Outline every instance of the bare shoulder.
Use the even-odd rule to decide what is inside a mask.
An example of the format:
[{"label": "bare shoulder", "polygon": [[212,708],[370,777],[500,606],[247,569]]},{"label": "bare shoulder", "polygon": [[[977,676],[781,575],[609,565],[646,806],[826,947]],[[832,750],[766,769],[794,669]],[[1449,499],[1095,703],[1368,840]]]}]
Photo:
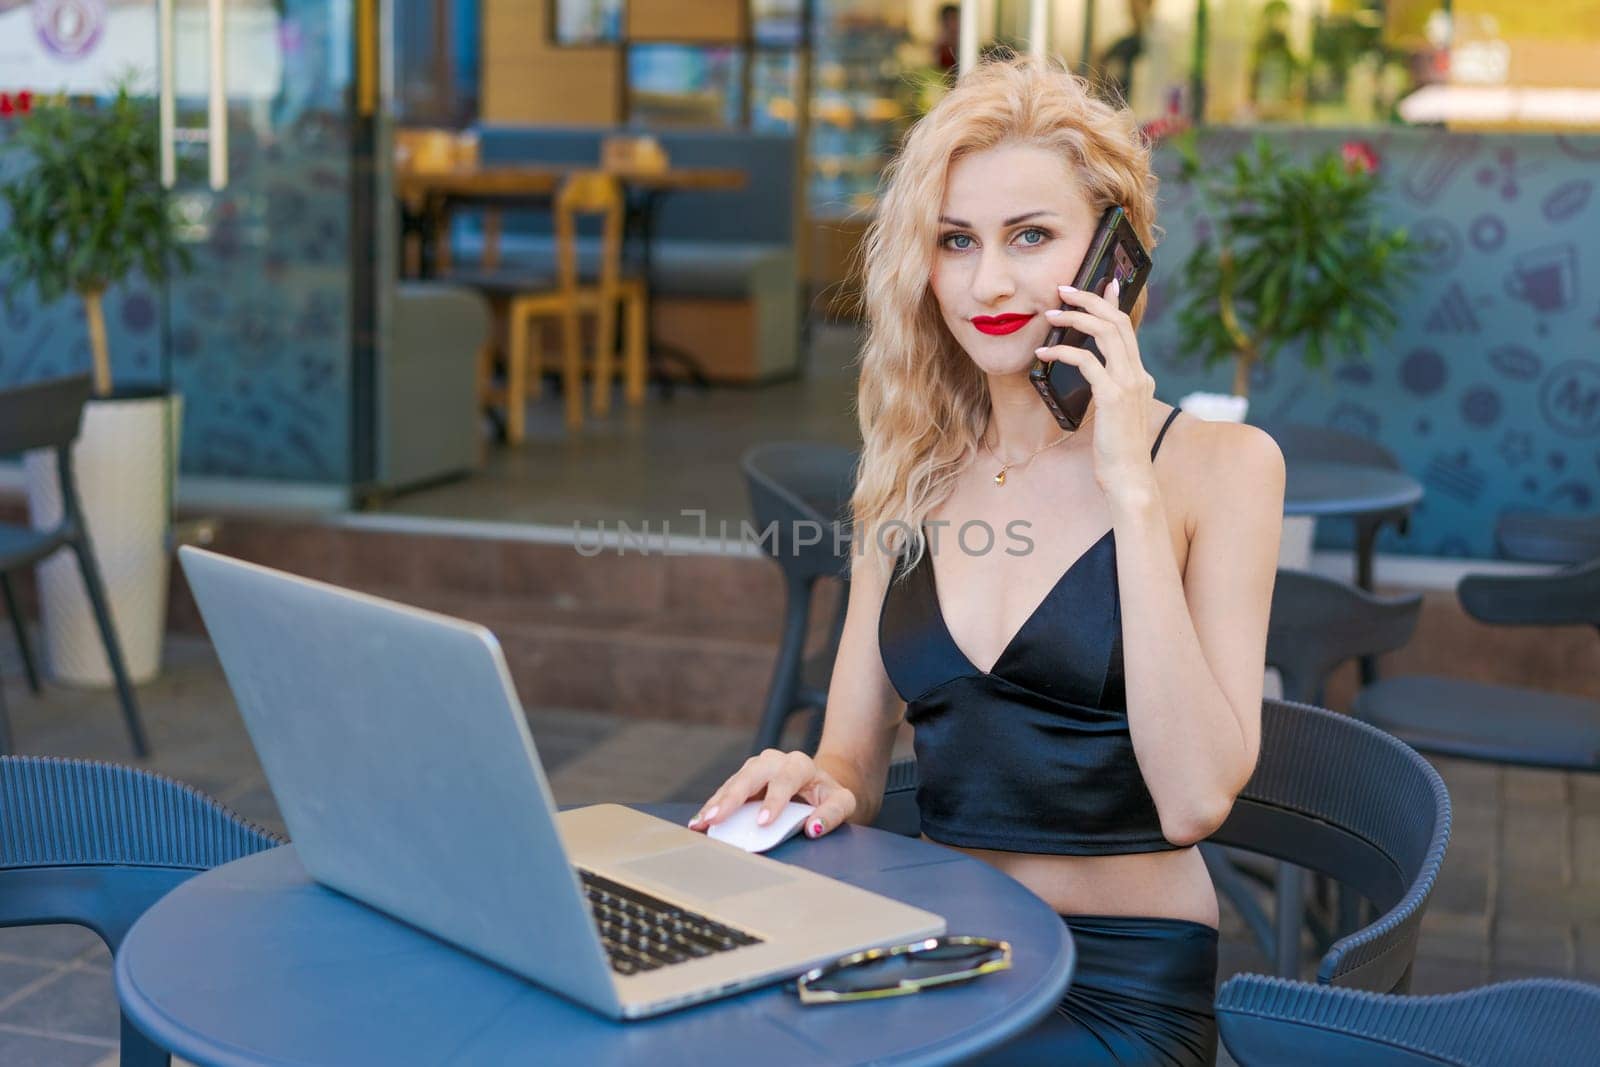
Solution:
[{"label": "bare shoulder", "polygon": [[1182,417],[1174,423],[1169,440],[1182,431],[1173,472],[1184,489],[1191,532],[1194,521],[1214,508],[1236,508],[1241,500],[1258,501],[1270,512],[1281,511],[1285,475],[1284,460],[1277,442],[1258,426]]}]

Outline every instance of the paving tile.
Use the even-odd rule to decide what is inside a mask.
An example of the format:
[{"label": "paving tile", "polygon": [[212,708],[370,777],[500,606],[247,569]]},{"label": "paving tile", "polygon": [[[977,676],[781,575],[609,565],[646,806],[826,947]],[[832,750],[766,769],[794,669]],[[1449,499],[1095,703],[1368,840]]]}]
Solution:
[{"label": "paving tile", "polygon": [[723,754],[736,738],[729,731],[713,727],[651,722],[631,723],[565,766],[551,778],[551,788],[560,804],[581,804],[605,801],[625,803],[658,801],[678,795],[688,781],[699,774],[704,765]]},{"label": "paving tile", "polygon": [[[18,1032],[0,1025],[0,1063],[17,1067],[89,1067],[105,1062],[108,1054],[103,1044],[67,1040],[40,1034]],[[111,1057],[112,1064],[119,1062],[113,1053]]]},{"label": "paving tile", "polygon": [[57,969],[56,965],[46,963],[0,958],[0,1004],[4,1003]]},{"label": "paving tile", "polygon": [[64,963],[81,957],[97,944],[102,944],[96,934],[81,926],[61,924],[57,925],[23,926],[0,929],[0,955],[50,963]]},{"label": "paving tile", "polygon": [[1487,981],[1488,963],[1419,954],[1413,966],[1411,990],[1412,995],[1424,995],[1453,992],[1480,986]]},{"label": "paving tile", "polygon": [[1600,982],[1600,922],[1594,923],[1582,923],[1578,925],[1576,942],[1577,952],[1576,968],[1577,976],[1587,981]]},{"label": "paving tile", "polygon": [[1569,974],[1575,957],[1574,930],[1570,924],[1545,922],[1529,919],[1500,918],[1495,925],[1492,942],[1491,970],[1498,974],[1508,968],[1543,968],[1546,973]]},{"label": "paving tile", "polygon": [[1506,810],[1501,836],[1500,869],[1507,891],[1528,887],[1540,888],[1570,884],[1572,877],[1570,818],[1565,808],[1543,811],[1515,808]]},{"label": "paving tile", "polygon": [[1573,775],[1571,779],[1573,811],[1578,814],[1600,814],[1600,775]]},{"label": "paving tile", "polygon": [[1511,807],[1540,810],[1567,808],[1570,791],[1569,784],[1570,776],[1562,772],[1519,768],[1504,768],[1503,786],[1505,802]]},{"label": "paving tile", "polygon": [[0,1012],[0,1023],[52,1033],[93,1038],[115,1042],[119,1033],[119,1011],[111,976],[97,971],[68,970],[54,980],[13,1002]]},{"label": "paving tile", "polygon": [[1573,861],[1574,879],[1578,885],[1588,887],[1600,894],[1600,813],[1576,813],[1573,818]]}]

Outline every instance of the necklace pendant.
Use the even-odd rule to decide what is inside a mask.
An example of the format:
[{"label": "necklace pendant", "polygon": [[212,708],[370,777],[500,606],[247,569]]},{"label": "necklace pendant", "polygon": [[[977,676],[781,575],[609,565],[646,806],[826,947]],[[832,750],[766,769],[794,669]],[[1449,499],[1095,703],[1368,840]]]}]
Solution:
[{"label": "necklace pendant", "polygon": [[1006,479],[1006,470],[1004,468],[994,476],[994,484],[998,487],[1004,486]]}]

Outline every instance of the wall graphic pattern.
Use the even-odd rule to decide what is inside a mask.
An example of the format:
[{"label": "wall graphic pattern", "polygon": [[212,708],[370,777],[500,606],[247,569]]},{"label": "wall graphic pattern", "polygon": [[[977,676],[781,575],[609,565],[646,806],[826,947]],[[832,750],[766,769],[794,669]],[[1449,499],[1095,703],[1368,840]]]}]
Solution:
[{"label": "wall graphic pattern", "polygon": [[[1371,141],[1380,156],[1385,183],[1384,219],[1407,228],[1432,246],[1426,267],[1397,309],[1402,324],[1363,361],[1333,362],[1321,373],[1309,370],[1287,349],[1271,369],[1258,369],[1252,382],[1250,422],[1291,421],[1334,426],[1381,441],[1428,490],[1406,538],[1387,528],[1378,543],[1381,551],[1432,556],[1495,557],[1495,516],[1510,508],[1577,514],[1600,508],[1600,194],[1600,138],[1528,134],[1476,135],[1399,129],[1355,131],[1289,131],[1273,134],[1279,145],[1300,156],[1354,137]],[[1164,237],[1155,253],[1156,267],[1141,346],[1162,398],[1172,403],[1192,389],[1228,390],[1232,367],[1205,369],[1179,352],[1167,285],[1193,244],[1198,223],[1186,191],[1175,182],[1176,156],[1158,152]],[[1203,157],[1217,165],[1250,143],[1251,131],[1218,128],[1202,135]],[[1354,540],[1348,523],[1327,519],[1318,524],[1319,547],[1346,547]]]},{"label": "wall graphic pattern", "polygon": [[[302,4],[304,11],[282,22],[288,76],[279,95],[270,101],[236,101],[230,109],[230,185],[215,195],[205,186],[203,157],[192,159],[173,201],[194,259],[194,271],[160,291],[140,276],[108,291],[105,307],[114,378],[119,385],[160,385],[166,375],[184,399],[181,466],[184,473],[340,484],[350,481],[350,244],[351,146],[339,65],[328,62],[332,42],[325,11]],[[43,307],[29,284],[0,276],[0,286],[13,287],[13,309],[0,308],[0,386],[85,371],[91,361],[80,301],[71,297]]]}]

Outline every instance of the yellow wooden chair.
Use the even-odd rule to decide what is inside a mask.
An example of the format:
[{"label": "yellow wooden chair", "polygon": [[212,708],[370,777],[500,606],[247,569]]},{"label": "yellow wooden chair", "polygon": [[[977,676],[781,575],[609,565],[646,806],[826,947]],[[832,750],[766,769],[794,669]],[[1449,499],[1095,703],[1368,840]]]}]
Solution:
[{"label": "yellow wooden chair", "polygon": [[[557,288],[549,291],[518,293],[510,298],[507,310],[508,335],[506,427],[509,442],[522,442],[525,433],[524,402],[529,395],[538,395],[541,372],[539,348],[531,343],[531,331],[537,320],[553,318],[560,324],[561,371],[567,427],[577,429],[583,422],[582,376],[587,368],[593,377],[593,411],[601,417],[609,412],[614,375],[613,356],[617,334],[619,303],[625,309],[623,382],[629,406],[642,405],[645,388],[647,291],[644,279],[621,276],[623,193],[617,179],[599,172],[577,172],[566,178],[554,202],[557,245]],[[602,251],[598,279],[580,282],[576,235],[577,218],[596,215],[602,218]],[[580,314],[596,316],[593,357],[585,361],[580,330]]]}]

